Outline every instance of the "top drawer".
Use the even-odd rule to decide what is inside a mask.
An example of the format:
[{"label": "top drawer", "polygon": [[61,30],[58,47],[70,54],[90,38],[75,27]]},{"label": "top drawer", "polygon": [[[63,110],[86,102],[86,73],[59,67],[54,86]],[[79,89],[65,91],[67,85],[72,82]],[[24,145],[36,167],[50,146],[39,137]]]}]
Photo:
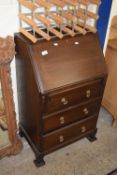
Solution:
[{"label": "top drawer", "polygon": [[70,88],[66,90],[61,91],[58,93],[53,93],[49,94],[46,102],[45,113],[51,113],[64,108],[69,107],[76,104],[82,103],[97,97],[102,96],[103,92],[103,88],[104,88],[103,84],[103,80],[101,79],[94,81],[81,86],[78,86],[74,88]]}]

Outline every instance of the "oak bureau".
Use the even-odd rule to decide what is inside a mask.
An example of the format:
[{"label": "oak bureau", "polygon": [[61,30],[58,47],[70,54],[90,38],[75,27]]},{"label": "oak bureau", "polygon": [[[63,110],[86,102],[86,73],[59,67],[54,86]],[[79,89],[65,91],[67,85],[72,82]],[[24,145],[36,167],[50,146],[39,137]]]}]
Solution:
[{"label": "oak bureau", "polygon": [[41,40],[34,44],[21,34],[17,33],[15,36],[16,50],[17,53],[16,58],[16,69],[17,81],[18,95],[19,113],[20,121],[19,123],[20,135],[25,137],[30,144],[36,156],[35,165],[40,166],[45,163],[43,157],[47,154],[71,143],[79,139],[86,137],[91,141],[96,140],[96,125],[106,80],[107,75],[104,58],[97,34],[88,33],[85,37],[79,34],[73,38],[65,36],[62,40],[54,38],[50,41]]}]

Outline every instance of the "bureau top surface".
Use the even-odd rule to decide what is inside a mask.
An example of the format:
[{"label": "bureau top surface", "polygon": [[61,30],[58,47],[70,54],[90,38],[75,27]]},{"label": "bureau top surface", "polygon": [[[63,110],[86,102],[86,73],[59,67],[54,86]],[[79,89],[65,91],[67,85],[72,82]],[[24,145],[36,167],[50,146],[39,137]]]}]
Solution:
[{"label": "bureau top surface", "polygon": [[77,84],[78,83],[83,82],[100,77],[106,74],[106,70],[104,58],[102,51],[97,34],[88,33],[86,36],[78,35],[75,37],[67,37],[61,40],[59,39],[54,39],[51,41],[39,41],[38,43],[34,44],[31,45],[31,55],[32,55],[31,59],[33,63],[34,68],[36,71],[37,78],[39,83],[40,87],[42,93],[63,87],[69,85]]}]

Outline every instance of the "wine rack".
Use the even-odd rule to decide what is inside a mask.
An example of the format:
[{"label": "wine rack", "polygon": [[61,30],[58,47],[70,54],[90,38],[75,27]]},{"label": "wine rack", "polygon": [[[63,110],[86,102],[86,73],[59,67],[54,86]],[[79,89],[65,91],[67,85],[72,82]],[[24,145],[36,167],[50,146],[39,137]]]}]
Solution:
[{"label": "wine rack", "polygon": [[101,3],[101,0],[18,0],[19,4],[19,14],[20,26],[19,31],[34,43],[35,43],[39,40],[44,39],[48,40],[48,41],[54,37],[57,37],[61,39],[65,36],[70,34],[71,38],[80,33],[84,35],[88,32],[91,32],[96,33],[97,29],[96,28],[96,23],[99,17],[98,14],[98,10]]}]

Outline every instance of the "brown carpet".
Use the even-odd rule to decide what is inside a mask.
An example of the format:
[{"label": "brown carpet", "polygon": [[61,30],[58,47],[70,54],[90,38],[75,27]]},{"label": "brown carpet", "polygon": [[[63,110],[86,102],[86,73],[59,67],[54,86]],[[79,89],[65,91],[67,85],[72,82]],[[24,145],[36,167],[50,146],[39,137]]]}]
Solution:
[{"label": "brown carpet", "polygon": [[5,158],[1,160],[0,161],[0,175],[105,175],[113,170],[117,168],[117,129],[114,129],[111,127],[112,119],[111,115],[106,111],[103,109],[101,109],[100,116],[98,122],[98,131],[97,136],[98,140],[92,143],[90,143],[87,139],[83,139],[57,151],[46,156],[45,157],[46,165],[40,168],[36,168],[33,163],[34,155],[32,151],[26,141],[23,138],[24,147],[22,151],[19,155],[10,157],[11,158]]}]

